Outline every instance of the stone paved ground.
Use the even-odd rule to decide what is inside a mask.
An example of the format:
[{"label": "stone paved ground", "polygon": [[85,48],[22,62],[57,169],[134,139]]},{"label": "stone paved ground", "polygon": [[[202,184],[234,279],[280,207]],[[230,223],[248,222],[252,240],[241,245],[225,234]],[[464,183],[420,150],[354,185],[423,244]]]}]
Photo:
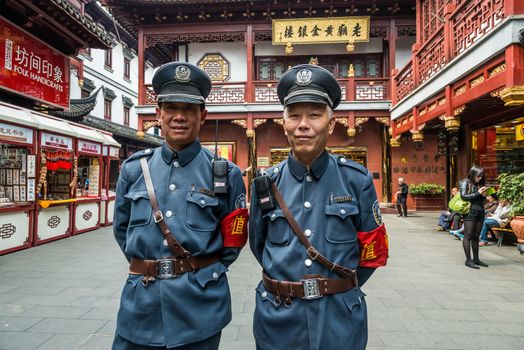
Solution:
[{"label": "stone paved ground", "polygon": [[[460,242],[449,238],[447,234],[434,232],[436,214],[417,214],[407,218],[384,215],[390,237],[391,256],[388,267],[379,270],[365,286],[369,310],[369,349],[524,349],[524,256],[520,256],[514,246],[497,247],[493,245],[481,248],[481,258],[491,266],[475,271],[465,267]],[[100,350],[109,349],[112,341],[119,298],[127,269],[125,261],[112,237],[111,228],[103,229],[0,257],[0,349],[5,350],[58,350],[87,349]],[[259,280],[260,269],[247,248],[229,272],[233,301],[233,320],[223,333],[221,350],[254,350],[251,327],[254,304],[254,289]]]}]

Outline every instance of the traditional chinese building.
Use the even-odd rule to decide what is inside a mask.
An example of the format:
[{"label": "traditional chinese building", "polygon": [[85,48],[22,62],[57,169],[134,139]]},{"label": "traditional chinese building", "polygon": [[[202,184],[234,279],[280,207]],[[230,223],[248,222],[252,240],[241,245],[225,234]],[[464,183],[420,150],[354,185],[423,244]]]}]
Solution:
[{"label": "traditional chinese building", "polygon": [[[458,180],[465,177],[470,166],[474,163],[485,168],[488,185],[495,185],[498,174],[505,172],[524,172],[524,18],[524,2],[519,0],[477,0],[435,1],[424,0],[416,2],[417,34],[410,61],[400,69],[394,71],[392,79],[392,101],[391,116],[393,155],[393,176],[405,176],[408,180],[429,172],[429,181],[440,182],[449,188],[457,185]],[[429,145],[431,157],[419,167],[420,156]],[[436,166],[445,168],[445,178],[433,175]]]},{"label": "traditional chinese building", "polygon": [[127,30],[138,37],[139,74],[138,119],[142,128],[155,119],[156,97],[151,86],[152,74],[146,72],[144,55],[152,54],[162,63],[177,60],[190,62],[203,68],[213,80],[213,89],[208,101],[209,117],[200,135],[205,144],[214,140],[215,119],[219,127],[219,152],[245,169],[251,166],[266,168],[287,156],[288,144],[282,130],[281,108],[276,95],[277,81],[288,68],[296,64],[314,62],[331,71],[339,80],[343,94],[343,101],[335,113],[337,125],[328,145],[332,151],[365,164],[371,170],[380,199],[386,201],[390,194],[391,167],[388,131],[391,102],[390,73],[393,68],[403,66],[411,57],[411,46],[415,41],[415,1],[336,1],[177,1],[105,0],[101,2]]}]

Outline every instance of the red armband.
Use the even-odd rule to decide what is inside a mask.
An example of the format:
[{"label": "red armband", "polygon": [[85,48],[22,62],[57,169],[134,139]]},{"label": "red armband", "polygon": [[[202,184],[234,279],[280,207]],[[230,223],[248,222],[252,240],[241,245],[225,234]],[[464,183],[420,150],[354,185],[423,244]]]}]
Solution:
[{"label": "red armband", "polygon": [[358,232],[358,239],[360,250],[360,259],[359,266],[376,268],[377,267],[386,266],[388,255],[388,239],[384,223],[375,229],[369,232]]},{"label": "red armband", "polygon": [[224,247],[241,248],[246,244],[247,240],[248,214],[248,210],[244,208],[240,209],[237,209],[229,214],[222,220],[220,224],[221,228],[221,233]]}]

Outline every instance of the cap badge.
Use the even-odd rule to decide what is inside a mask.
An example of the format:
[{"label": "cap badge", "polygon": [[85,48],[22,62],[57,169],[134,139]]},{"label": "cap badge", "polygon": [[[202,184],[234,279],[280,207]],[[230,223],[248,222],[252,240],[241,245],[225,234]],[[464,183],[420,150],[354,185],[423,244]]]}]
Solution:
[{"label": "cap badge", "polygon": [[312,80],[312,71],[308,69],[303,69],[299,71],[298,70],[296,77],[296,83],[301,86],[305,86],[310,84]]},{"label": "cap badge", "polygon": [[180,65],[176,67],[175,72],[175,79],[180,82],[186,82],[190,81],[190,78],[191,72],[190,68],[184,65]]}]

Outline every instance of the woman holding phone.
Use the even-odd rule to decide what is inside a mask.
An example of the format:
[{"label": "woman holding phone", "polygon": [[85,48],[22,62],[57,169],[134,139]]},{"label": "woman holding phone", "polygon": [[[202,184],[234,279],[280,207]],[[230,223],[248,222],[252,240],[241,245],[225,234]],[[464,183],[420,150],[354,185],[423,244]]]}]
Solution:
[{"label": "woman holding phone", "polygon": [[[479,238],[485,217],[485,213],[483,204],[486,196],[487,187],[484,186],[485,181],[484,174],[484,169],[475,165],[469,170],[468,177],[460,181],[459,186],[460,194],[462,199],[471,203],[470,210],[468,214],[464,217],[464,232],[463,247],[466,257],[465,266],[475,269],[479,269],[479,266],[487,267],[489,266],[479,259]],[[473,252],[473,260],[471,257],[471,252]]]}]

